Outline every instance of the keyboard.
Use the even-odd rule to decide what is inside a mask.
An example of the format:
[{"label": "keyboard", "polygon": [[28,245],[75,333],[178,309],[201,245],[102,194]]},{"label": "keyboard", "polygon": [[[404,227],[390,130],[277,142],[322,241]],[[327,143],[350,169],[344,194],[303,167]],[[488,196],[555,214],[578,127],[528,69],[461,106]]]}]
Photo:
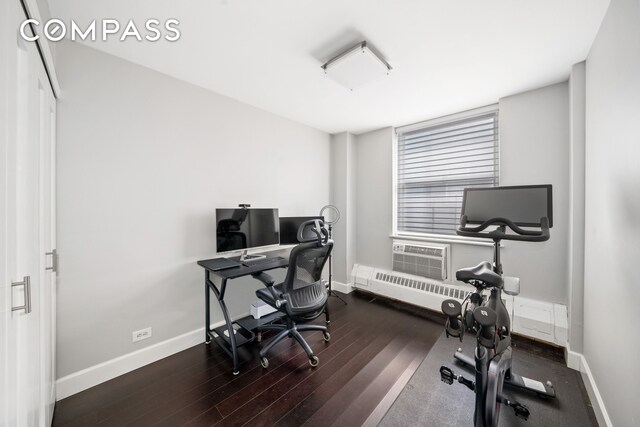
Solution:
[{"label": "keyboard", "polygon": [[284,258],[282,257],[266,257],[264,258],[259,258],[247,259],[243,261],[242,260],[242,264],[248,267],[250,267],[260,265],[274,263],[272,262],[284,260]]}]

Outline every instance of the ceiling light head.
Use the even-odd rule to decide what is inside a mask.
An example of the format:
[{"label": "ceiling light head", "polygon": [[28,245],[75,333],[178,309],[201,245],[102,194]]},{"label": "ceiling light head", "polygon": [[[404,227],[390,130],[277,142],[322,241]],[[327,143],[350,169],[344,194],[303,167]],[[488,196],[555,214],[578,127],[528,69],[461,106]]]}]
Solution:
[{"label": "ceiling light head", "polygon": [[392,68],[388,63],[367,46],[367,42],[363,41],[326,62],[322,67],[327,75],[340,84],[350,90],[353,90],[388,75]]}]

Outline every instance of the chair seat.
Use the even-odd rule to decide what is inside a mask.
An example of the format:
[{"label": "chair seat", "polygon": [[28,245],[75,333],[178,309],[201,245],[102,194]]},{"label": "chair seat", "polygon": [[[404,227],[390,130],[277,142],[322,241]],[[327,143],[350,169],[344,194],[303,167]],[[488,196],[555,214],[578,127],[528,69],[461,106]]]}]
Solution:
[{"label": "chair seat", "polygon": [[[262,287],[256,291],[256,296],[260,299],[273,307],[276,307],[275,302],[271,293],[268,288]],[[279,284],[273,286],[275,290],[277,295],[282,295],[282,283]]]},{"label": "chair seat", "polygon": [[[294,284],[294,290],[282,297],[287,300],[287,304],[283,307],[279,308],[280,311],[288,310],[291,314],[300,315],[304,314],[303,318],[311,318],[315,317],[324,310],[324,307],[328,297],[324,284],[320,281],[310,284],[303,282]],[[261,288],[256,291],[256,296],[273,307],[277,308],[272,294],[268,288]],[[282,283],[273,286],[278,296],[282,295]]]},{"label": "chair seat", "polygon": [[468,283],[473,280],[482,282],[490,287],[496,287],[501,288],[503,285],[503,278],[492,270],[491,262],[483,262],[474,267],[459,269],[456,273],[456,279],[463,282]]}]

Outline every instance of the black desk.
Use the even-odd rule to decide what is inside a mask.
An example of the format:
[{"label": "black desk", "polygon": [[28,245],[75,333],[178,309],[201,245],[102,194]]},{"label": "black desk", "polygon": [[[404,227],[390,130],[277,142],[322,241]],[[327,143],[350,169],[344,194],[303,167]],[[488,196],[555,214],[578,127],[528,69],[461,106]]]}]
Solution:
[{"label": "black desk", "polygon": [[[250,316],[232,322],[224,301],[225,292],[228,280],[248,276],[253,274],[288,266],[288,259],[275,258],[270,262],[266,262],[251,266],[242,266],[215,271],[210,269],[211,260],[202,260],[197,263],[205,269],[205,341],[208,345],[213,339],[233,360],[233,374],[237,376],[239,372],[238,353],[238,347],[254,340],[256,336],[253,332],[258,326],[269,323],[283,315],[279,311],[259,319],[255,319]],[[216,329],[210,329],[210,289],[214,292],[222,311],[226,324]],[[212,274],[220,278],[221,282],[219,290],[210,278]]]}]

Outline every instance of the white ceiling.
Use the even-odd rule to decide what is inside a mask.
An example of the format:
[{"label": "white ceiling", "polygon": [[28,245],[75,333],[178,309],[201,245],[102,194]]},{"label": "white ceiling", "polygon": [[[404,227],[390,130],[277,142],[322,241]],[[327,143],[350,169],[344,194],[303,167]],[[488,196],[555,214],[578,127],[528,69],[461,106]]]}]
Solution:
[{"label": "white ceiling", "polygon": [[[133,18],[142,30],[147,18],[179,19],[182,36],[178,42],[139,42],[131,38],[126,41],[82,42],[90,46],[260,108],[331,133],[346,131],[358,133],[391,125],[402,125],[496,102],[501,97],[567,80],[571,65],[585,59],[607,8],[609,0],[314,0],[50,0],[53,16],[82,23],[94,19],[115,18],[125,22]],[[352,93],[325,76],[320,66],[334,54],[362,40],[368,40],[395,69],[388,78]]]}]

